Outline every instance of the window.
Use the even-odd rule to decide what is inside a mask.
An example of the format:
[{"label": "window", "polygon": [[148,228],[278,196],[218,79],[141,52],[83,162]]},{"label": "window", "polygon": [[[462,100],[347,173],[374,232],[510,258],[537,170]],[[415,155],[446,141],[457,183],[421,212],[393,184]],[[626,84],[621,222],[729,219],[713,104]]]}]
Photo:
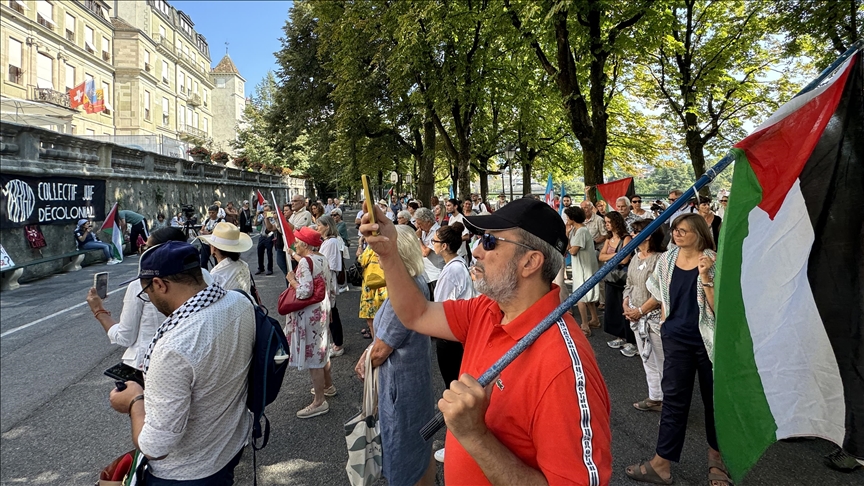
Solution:
[{"label": "window", "polygon": [[96,51],[94,43],[94,31],[90,26],[85,26],[85,50],[91,53],[95,54]]},{"label": "window", "polygon": [[144,69],[149,72],[151,70],[150,65],[150,52],[146,50],[144,52]]},{"label": "window", "polygon": [[103,36],[102,39],[102,57],[104,61],[110,61],[111,56],[110,51],[110,42],[108,38]]},{"label": "window", "polygon": [[153,3],[155,8],[156,8],[161,12],[166,15],[170,16],[170,11],[168,6],[165,0],[155,0]]},{"label": "window", "polygon": [[183,46],[182,42],[178,39],[176,41],[176,49],[178,53],[182,52]]},{"label": "window", "polygon": [[94,76],[88,73],[85,73],[85,83],[88,84],[95,82],[94,81]]},{"label": "window", "polygon": [[75,68],[69,64],[65,64],[65,87],[67,91],[75,87]]},{"label": "window", "polygon": [[111,101],[112,99],[110,95],[110,86],[108,82],[102,81],[102,87],[103,95],[105,110],[102,112],[107,115],[110,115],[113,109]]},{"label": "window", "polygon": [[8,62],[7,80],[11,83],[22,85],[23,81],[22,71],[21,67],[22,63],[22,42],[21,42],[9,37],[8,44],[9,59]]},{"label": "window", "polygon": [[203,104],[206,108],[208,105],[208,91],[204,90],[202,94],[203,96]]},{"label": "window", "polygon": [[162,126],[168,126],[169,122],[169,108],[170,110],[169,100],[166,98],[162,98]]},{"label": "window", "polygon": [[208,120],[207,118],[203,118],[202,120],[203,124],[202,129],[205,133],[205,134],[209,134],[208,127]]},{"label": "window", "polygon": [[165,39],[166,37],[166,30],[164,26],[160,25],[159,28],[159,34],[161,39]]},{"label": "window", "polygon": [[54,89],[53,80],[53,58],[41,53],[37,57],[37,88]]},{"label": "window", "polygon": [[198,83],[197,81],[193,81],[193,84],[192,93],[198,93]]},{"label": "window", "polygon": [[193,122],[193,111],[191,107],[187,107],[187,113],[185,121],[187,125],[193,126],[194,127],[195,126]]},{"label": "window", "polygon": [[76,18],[73,16],[67,13],[65,17],[65,33],[67,40],[75,42],[75,32]]},{"label": "window", "polygon": [[177,123],[178,127],[182,127],[185,126],[185,112],[186,114],[184,107],[178,104],[177,107]]},{"label": "window", "polygon": [[49,29],[53,30],[55,26],[53,18],[53,5],[49,2],[45,0],[37,0],[37,22],[41,25]]},{"label": "window", "polygon": [[197,112],[193,112],[192,117],[192,126],[196,128],[198,128],[199,124],[199,116]]},{"label": "window", "polygon": [[86,129],[85,132],[86,135],[89,136],[95,136],[95,130],[91,129]]},{"label": "window", "polygon": [[162,63],[162,79],[165,84],[169,84],[169,70],[167,61],[163,60]]},{"label": "window", "polygon": [[144,93],[144,119],[148,121],[150,121],[150,109],[151,105],[150,100],[150,92],[145,90]]},{"label": "window", "polygon": [[178,82],[179,90],[180,92],[185,94],[185,76],[183,72],[178,70]]},{"label": "window", "polygon": [[225,88],[226,86],[226,82],[224,78],[217,78],[216,83],[216,87],[219,88]]},{"label": "window", "polygon": [[77,131],[77,126],[75,125],[71,125],[71,132],[69,132],[73,135],[75,135]]},{"label": "window", "polygon": [[29,9],[24,2],[24,0],[9,0],[9,7],[21,14],[25,14],[25,11]]}]

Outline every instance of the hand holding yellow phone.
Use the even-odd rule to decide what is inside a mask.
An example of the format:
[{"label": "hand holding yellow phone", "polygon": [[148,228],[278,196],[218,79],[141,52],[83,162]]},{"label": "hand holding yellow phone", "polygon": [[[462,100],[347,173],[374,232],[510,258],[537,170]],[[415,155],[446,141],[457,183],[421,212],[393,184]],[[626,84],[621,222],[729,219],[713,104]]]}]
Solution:
[{"label": "hand holding yellow phone", "polygon": [[[363,174],[361,177],[364,193],[366,201],[366,211],[369,216],[369,220],[370,224],[376,224],[375,215],[375,205],[373,199],[372,194],[369,188],[369,181],[367,175]],[[378,236],[378,231],[373,231],[371,236]]]}]

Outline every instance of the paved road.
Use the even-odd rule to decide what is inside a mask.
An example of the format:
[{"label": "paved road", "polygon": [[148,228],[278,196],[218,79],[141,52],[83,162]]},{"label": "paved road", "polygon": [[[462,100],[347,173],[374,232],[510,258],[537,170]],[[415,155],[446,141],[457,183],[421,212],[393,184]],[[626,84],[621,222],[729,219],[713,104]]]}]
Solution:
[{"label": "paved road", "polygon": [[[136,274],[137,258],[129,258],[122,264],[110,267],[99,265],[23,285],[20,289],[0,294],[0,439],[0,484],[93,485],[98,471],[119,454],[131,448],[128,419],[110,409],[107,398],[113,382],[101,372],[119,361],[123,350],[110,344],[83,301],[96,271],[111,271],[111,291],[118,283]],[[359,291],[340,294],[338,303],[345,327],[347,354],[332,361],[338,395],[330,400],[331,413],[311,420],[297,420],[293,414],[311,401],[309,373],[289,370],[279,398],[267,409],[273,428],[270,445],[258,454],[259,478],[264,485],[347,485],[344,467],[347,457],[342,425],[359,410],[362,384],[353,377],[353,366],[368,342],[358,332],[366,324],[357,317]],[[636,485],[622,473],[625,466],[649,457],[656,441],[658,414],[635,411],[630,404],[647,393],[641,365],[636,358],[626,358],[606,347],[602,332],[590,338],[609,388],[613,406],[612,414],[614,467],[613,485]],[[809,485],[830,486],[864,484],[864,473],[845,475],[828,470],[821,465],[821,456],[833,449],[826,441],[813,441],[775,444],[743,483],[747,485]],[[701,402],[696,396],[681,464],[674,469],[677,485],[704,485],[707,471]],[[285,283],[277,267],[275,275],[257,279],[264,301],[274,304]],[[247,453],[237,470],[236,485],[252,484],[251,456]],[[116,317],[120,314],[123,292],[119,291],[106,300],[106,306]],[[257,260],[253,250],[243,256],[253,269]],[[435,374],[437,390],[443,390],[443,381]],[[439,431],[435,446],[440,447],[444,432]],[[444,484],[440,465],[438,484]]]}]

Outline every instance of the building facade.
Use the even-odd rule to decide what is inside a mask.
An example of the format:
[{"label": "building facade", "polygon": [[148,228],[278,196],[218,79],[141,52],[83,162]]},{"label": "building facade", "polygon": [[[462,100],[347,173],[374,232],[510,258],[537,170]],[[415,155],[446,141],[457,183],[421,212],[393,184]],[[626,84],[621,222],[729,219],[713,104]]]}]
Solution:
[{"label": "building facade", "polygon": [[212,94],[214,85],[210,78],[210,54],[206,39],[195,31],[193,21],[186,15],[163,0],[117,2],[117,16],[113,20],[115,34],[116,74],[118,113],[115,119],[117,135],[160,135],[181,140],[191,145],[209,145],[213,130]]},{"label": "building facade", "polygon": [[[3,119],[19,123],[42,126],[66,133],[81,135],[114,135],[114,30],[110,18],[110,6],[103,0],[63,1],[33,0],[3,0],[0,4],[0,18],[3,74],[0,86]],[[104,91],[105,111],[88,115],[83,109],[71,110],[68,90],[92,78],[97,88]]]},{"label": "building facade", "polygon": [[216,150],[221,150],[231,153],[233,149],[231,143],[237,139],[237,132],[242,120],[246,104],[245,91],[245,80],[240,74],[236,66],[227,53],[216,67],[210,72],[215,86],[213,97],[214,120],[213,129],[213,145]]}]

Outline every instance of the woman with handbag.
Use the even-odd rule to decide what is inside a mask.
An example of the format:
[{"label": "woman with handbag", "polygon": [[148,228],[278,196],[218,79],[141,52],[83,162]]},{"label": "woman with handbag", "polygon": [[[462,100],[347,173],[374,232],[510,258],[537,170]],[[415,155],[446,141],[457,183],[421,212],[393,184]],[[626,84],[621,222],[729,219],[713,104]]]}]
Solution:
[{"label": "woman with handbag", "polygon": [[[663,396],[661,385],[664,357],[663,348],[660,332],[660,304],[647,290],[647,280],[653,273],[657,262],[665,250],[663,243],[665,235],[659,228],[639,245],[637,254],[629,266],[624,295],[623,311],[635,335],[638,352],[643,362],[648,388],[648,397],[633,404],[634,408],[643,411],[661,411]],[[636,221],[632,223],[634,237],[648,226],[653,221],[649,219]]]},{"label": "woman with handbag", "polygon": [[[432,456],[431,442],[426,442],[418,432],[435,414],[431,369],[431,342],[429,337],[407,329],[398,318],[389,301],[385,300],[375,316],[375,339],[359,360],[354,370],[361,379],[365,376],[367,354],[371,354],[371,366],[378,369],[378,405],[383,465],[383,475],[391,485],[435,485],[436,466]],[[425,269],[419,241],[414,232],[407,225],[398,225],[396,229],[398,253],[420,291],[429,300],[429,288],[424,275]]]},{"label": "woman with handbag", "polygon": [[[374,332],[374,318],[377,312],[383,303],[387,298],[387,291],[386,286],[377,284],[383,283],[383,274],[378,263],[378,257],[370,247],[363,247],[365,246],[362,242],[358,247],[357,254],[358,261],[363,270],[363,281],[360,299],[359,318],[366,320],[368,329],[362,329],[361,333],[365,339],[372,339]],[[380,271],[380,282],[377,277]]]},{"label": "woman with handbag", "polygon": [[329,405],[324,397],[336,395],[336,391],[330,372],[330,339],[329,326],[332,291],[331,275],[326,258],[317,251],[323,242],[320,234],[311,228],[304,227],[294,231],[296,252],[286,248],[287,256],[298,262],[296,273],[289,271],[286,277],[290,287],[279,297],[279,314],[286,314],[285,334],[288,339],[290,351],[289,366],[295,366],[299,369],[309,369],[313,386],[314,398],[311,404],[297,412],[296,416],[303,419],[310,418],[329,412]]},{"label": "woman with handbag", "polygon": [[[622,354],[628,357],[636,356],[635,336],[622,312],[623,300],[623,292],[625,287],[627,272],[627,266],[632,255],[628,255],[621,263],[604,278],[605,291],[604,330],[616,338],[606,344],[613,349],[621,349]],[[615,211],[607,211],[604,217],[606,228],[609,235],[599,256],[599,261],[603,263],[607,262],[631,240],[626,228],[626,224],[621,214]]]},{"label": "woman with handbag", "polygon": [[338,295],[337,274],[342,271],[343,262],[342,257],[342,244],[337,232],[335,219],[328,215],[323,215],[318,218],[317,229],[323,240],[320,250],[321,254],[326,257],[330,271],[332,284],[336,286],[332,292],[333,298],[331,302],[331,319],[329,327],[333,342],[331,352],[331,358],[344,355],[343,340],[343,328],[336,303],[336,299]]}]

